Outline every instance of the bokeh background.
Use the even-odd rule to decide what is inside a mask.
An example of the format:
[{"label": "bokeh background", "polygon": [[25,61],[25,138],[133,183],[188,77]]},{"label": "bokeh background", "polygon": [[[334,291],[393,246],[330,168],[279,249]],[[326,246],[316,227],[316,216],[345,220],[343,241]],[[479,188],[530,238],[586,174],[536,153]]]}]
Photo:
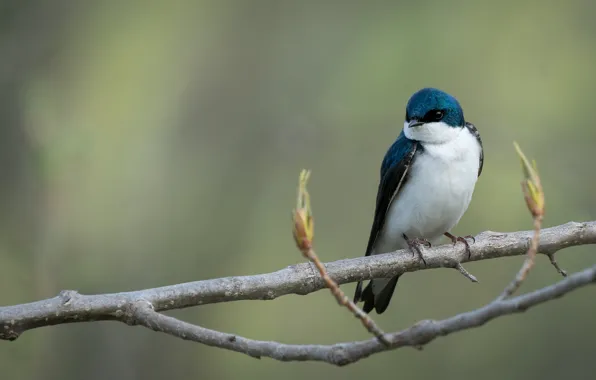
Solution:
[{"label": "bokeh background", "polygon": [[[594,106],[596,82],[596,3],[592,1],[344,1],[146,1],[94,2],[23,0],[0,3],[0,305],[10,305],[53,296],[65,288],[87,293],[124,291],[217,277],[269,272],[303,261],[292,242],[290,220],[299,170],[305,166],[313,171],[310,187],[316,218],[317,250],[325,261],[362,256],[370,228],[381,158],[400,130],[408,97],[421,87],[434,86],[456,95],[483,136],[486,161],[470,209],[454,232],[463,235],[489,230],[510,231],[532,227],[518,186],[522,173],[511,142],[517,140],[528,155],[538,160],[547,196],[547,226],[596,218],[594,191]],[[266,359],[259,360],[111,322],[59,326],[31,331],[12,343],[0,342],[0,367],[6,379],[184,379],[247,378],[272,379],[397,377],[405,379],[463,378],[588,379],[596,370],[595,289],[585,288],[556,301],[475,329],[438,339],[420,352],[409,348],[381,354],[341,369],[318,363],[281,363]],[[324,291],[306,296],[286,296],[273,301],[250,301],[206,306],[168,313],[200,325],[250,337],[292,343],[330,343],[368,338],[366,331]],[[498,294],[515,273],[524,258],[516,257],[466,265],[482,282],[474,285],[451,269],[424,271],[403,276],[387,313],[375,317],[384,329],[394,332],[424,318],[442,318],[483,305]],[[568,249],[557,256],[561,265],[572,273],[594,263],[594,247]],[[558,281],[559,275],[541,256],[523,292]],[[350,296],[356,284],[342,286]]]}]

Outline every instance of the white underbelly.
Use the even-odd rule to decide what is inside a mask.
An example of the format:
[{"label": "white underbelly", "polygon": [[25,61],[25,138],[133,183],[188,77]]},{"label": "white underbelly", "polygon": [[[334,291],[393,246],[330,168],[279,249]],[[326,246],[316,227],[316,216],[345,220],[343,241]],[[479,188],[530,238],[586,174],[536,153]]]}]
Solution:
[{"label": "white underbelly", "polygon": [[466,152],[465,156],[454,162],[448,159],[440,159],[425,151],[415,160],[411,168],[410,177],[388,210],[384,227],[375,245],[374,253],[382,253],[408,247],[403,238],[404,233],[409,239],[416,238],[422,238],[436,244],[443,234],[450,231],[459,221],[469,206],[478,174],[479,151]]}]

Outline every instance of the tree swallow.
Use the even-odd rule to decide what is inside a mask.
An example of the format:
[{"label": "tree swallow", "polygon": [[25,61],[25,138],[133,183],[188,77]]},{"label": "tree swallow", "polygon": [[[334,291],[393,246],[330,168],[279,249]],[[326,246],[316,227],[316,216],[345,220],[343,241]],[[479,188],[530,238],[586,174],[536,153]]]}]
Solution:
[{"label": "tree swallow", "polygon": [[[413,94],[407,104],[403,130],[388,150],[382,162],[374,217],[366,251],[366,256],[408,248],[419,255],[424,262],[419,246],[434,244],[444,235],[451,239],[454,245],[459,241],[464,243],[469,254],[469,247],[465,238],[453,236],[449,232],[458,222],[468,208],[476,182],[482,171],[483,163],[483,147],[479,133],[473,124],[465,121],[463,111],[456,98],[438,89],[424,88]],[[378,314],[383,313],[388,306],[400,275],[390,278],[372,279],[363,291],[362,282],[358,283],[353,302],[364,301],[363,310],[368,313],[374,308]]]}]

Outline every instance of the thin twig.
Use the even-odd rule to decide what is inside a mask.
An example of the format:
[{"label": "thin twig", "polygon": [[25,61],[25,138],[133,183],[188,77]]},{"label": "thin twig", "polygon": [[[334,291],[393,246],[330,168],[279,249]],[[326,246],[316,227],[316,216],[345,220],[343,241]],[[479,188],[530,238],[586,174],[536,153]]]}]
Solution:
[{"label": "thin twig", "polygon": [[344,294],[337,284],[329,275],[325,267],[312,248],[312,243],[314,236],[314,220],[310,203],[310,197],[306,186],[311,172],[307,170],[302,170],[300,174],[296,207],[293,211],[293,235],[296,245],[306,259],[314,263],[325,283],[340,305],[345,307],[353,313],[355,317],[359,319],[365,328],[385,345],[390,343],[384,338],[384,333],[369,316]]},{"label": "thin twig", "polygon": [[346,307],[353,313],[355,317],[359,319],[365,328],[385,345],[389,345],[390,343],[385,337],[385,333],[376,324],[372,318],[361,309],[349,298],[345,294],[330,276],[322,263],[312,248],[303,253],[310,261],[314,263],[318,270],[326,285],[334,296],[339,304]]},{"label": "thin twig", "polygon": [[521,183],[524,199],[529,210],[533,218],[533,233],[524,263],[517,274],[515,278],[504,290],[497,299],[503,299],[512,295],[521,285],[528,275],[535,263],[535,259],[539,246],[540,232],[545,211],[545,198],[540,178],[535,161],[530,162],[522,151],[518,144],[514,142],[514,146],[521,160],[524,179]]},{"label": "thin twig", "polygon": [[558,273],[564,277],[567,277],[567,272],[561,268],[555,258],[555,254],[553,253],[549,254],[547,254],[548,257],[552,266],[556,269]]},{"label": "thin twig", "polygon": [[457,263],[455,267],[454,268],[460,272],[463,276],[467,278],[471,281],[477,283],[478,281],[478,279],[468,271],[465,269],[461,263]]},{"label": "thin twig", "polygon": [[521,285],[534,265],[535,263],[535,258],[538,250],[541,224],[542,222],[542,216],[537,216],[534,220],[534,231],[526,257],[525,261],[514,279],[503,291],[498,298],[502,300],[514,294]]}]

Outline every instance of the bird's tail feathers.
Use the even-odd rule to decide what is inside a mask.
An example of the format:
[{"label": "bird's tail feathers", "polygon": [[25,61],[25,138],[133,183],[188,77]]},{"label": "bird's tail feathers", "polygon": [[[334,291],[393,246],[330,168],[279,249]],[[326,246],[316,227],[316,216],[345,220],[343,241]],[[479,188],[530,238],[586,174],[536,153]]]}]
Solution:
[{"label": "bird's tail feathers", "polygon": [[363,281],[359,281],[357,284],[353,300],[354,304],[355,303],[361,302],[359,301],[362,300],[362,289]]},{"label": "bird's tail feathers", "polygon": [[367,286],[362,291],[362,282],[359,282],[357,286],[354,298],[354,302],[364,301],[363,311],[367,313],[375,309],[378,314],[382,314],[387,309],[399,278],[399,275],[391,278],[372,279]]}]

